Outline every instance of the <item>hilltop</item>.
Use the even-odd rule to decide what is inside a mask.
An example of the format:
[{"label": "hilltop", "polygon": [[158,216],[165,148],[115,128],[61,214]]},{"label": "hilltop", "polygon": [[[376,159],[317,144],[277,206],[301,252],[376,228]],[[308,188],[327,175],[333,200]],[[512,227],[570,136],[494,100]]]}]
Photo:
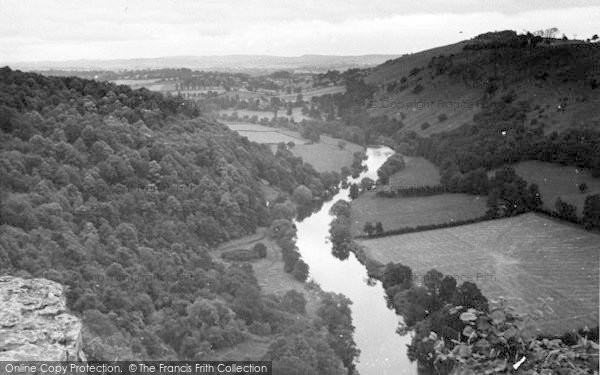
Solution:
[{"label": "hilltop", "polygon": [[370,116],[387,115],[402,120],[405,131],[411,130],[423,135],[427,135],[453,129],[470,122],[487,102],[510,97],[512,101],[525,103],[527,107],[525,123],[535,127],[540,126],[547,132],[575,127],[594,126],[600,124],[600,114],[596,109],[600,101],[600,44],[536,37],[529,35],[519,35],[511,31],[484,34],[469,40],[408,55],[389,61],[370,70],[365,77],[365,82],[374,86],[375,90],[369,111]]}]

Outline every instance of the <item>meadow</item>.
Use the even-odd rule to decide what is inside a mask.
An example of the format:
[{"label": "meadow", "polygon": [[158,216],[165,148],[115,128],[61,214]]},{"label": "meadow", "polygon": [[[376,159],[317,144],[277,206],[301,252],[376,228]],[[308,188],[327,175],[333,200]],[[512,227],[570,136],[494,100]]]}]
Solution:
[{"label": "meadow", "polygon": [[254,142],[275,145],[281,142],[287,143],[292,142],[296,144],[302,144],[308,142],[306,139],[302,138],[300,134],[296,132],[284,129],[269,127],[261,125],[248,123],[225,123],[229,128],[238,132],[240,135],[248,137],[249,140]]},{"label": "meadow", "polygon": [[296,157],[302,157],[303,161],[312,165],[317,171],[321,172],[332,171],[339,172],[342,167],[351,167],[353,160],[353,154],[356,152],[364,151],[363,147],[346,141],[344,141],[345,145],[342,150],[338,145],[340,140],[329,136],[321,135],[319,143],[313,143],[297,144],[291,151]]},{"label": "meadow", "polygon": [[440,176],[437,167],[427,159],[420,157],[416,157],[404,156],[404,158],[406,165],[403,169],[389,177],[389,185],[393,188],[402,188],[426,186],[434,186],[440,184]]},{"label": "meadow", "polygon": [[515,217],[444,229],[360,241],[368,258],[381,263],[399,262],[412,268],[417,280],[422,280],[422,276],[430,269],[435,268],[445,274],[453,275],[458,282],[471,281],[476,283],[488,299],[496,301],[504,298],[509,305],[536,318],[531,325],[541,332],[562,333],[567,330],[598,325],[600,235],[539,215],[530,213]]},{"label": "meadow", "polygon": [[364,234],[363,227],[366,222],[376,223],[381,222],[385,231],[406,227],[414,227],[420,225],[450,223],[448,222],[477,218],[483,216],[487,208],[485,197],[462,194],[443,194],[426,197],[396,198],[388,198],[376,197],[374,190],[363,194],[351,202],[352,212],[351,216],[352,224],[352,234],[355,236]]},{"label": "meadow", "polygon": [[313,143],[301,137],[299,133],[286,129],[269,127],[261,125],[248,123],[232,123],[224,122],[229,128],[236,131],[241,135],[248,137],[249,140],[259,143],[275,145],[281,142],[287,143],[291,141],[296,145],[289,150],[297,157],[302,157],[303,161],[309,163],[319,172],[339,172],[343,166],[350,167],[353,161],[353,153],[365,150],[361,146],[348,142],[344,141],[345,144],[343,148],[338,147],[340,140],[329,136],[321,135],[319,142]]},{"label": "meadow", "polygon": [[[254,245],[260,242],[267,247],[267,257],[250,261],[261,290],[266,294],[272,294],[281,297],[291,289],[303,294],[307,301],[306,312],[308,316],[314,318],[320,303],[320,290],[307,288],[307,284],[297,280],[289,273],[284,272],[284,265],[281,250],[277,244],[266,235],[267,228],[258,228],[255,234],[227,242],[212,252],[213,259],[224,264],[239,263],[244,262],[227,261],[221,260],[221,253],[236,249],[252,249]],[[260,358],[266,354],[273,338],[269,336],[262,336],[248,333],[248,339],[232,348],[217,351],[214,358],[224,360],[228,358]]]},{"label": "meadow", "polygon": [[[600,193],[600,178],[593,178],[588,170],[575,167],[537,161],[525,161],[513,165],[518,175],[528,182],[537,184],[543,201],[544,208],[555,211],[555,202],[558,197],[567,202],[577,207],[578,216],[581,216],[586,196]],[[584,193],[580,193],[578,185],[582,183],[585,183],[589,189]]]}]

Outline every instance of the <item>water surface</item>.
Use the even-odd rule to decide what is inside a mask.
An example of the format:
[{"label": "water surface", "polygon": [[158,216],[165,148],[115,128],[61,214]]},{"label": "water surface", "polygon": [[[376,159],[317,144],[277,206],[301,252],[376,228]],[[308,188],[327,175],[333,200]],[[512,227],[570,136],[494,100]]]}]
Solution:
[{"label": "water surface", "polygon": [[[353,303],[351,307],[353,323],[356,328],[354,336],[355,341],[361,352],[357,366],[360,375],[384,375],[417,374],[416,365],[409,362],[406,353],[406,345],[411,342],[409,336],[402,337],[395,333],[400,318],[386,306],[385,294],[380,282],[369,285],[366,268],[350,253],[349,258],[342,261],[332,255],[331,244],[327,239],[329,235],[329,225],[333,218],[329,213],[331,206],[340,199],[349,200],[349,189],[342,189],[333,199],[325,203],[320,210],[300,222],[296,222],[297,230],[297,245],[304,261],[310,266],[310,277],[316,281],[324,291],[345,294]],[[376,171],[394,151],[387,147],[367,148],[367,159],[365,163],[369,169],[352,181],[359,182],[364,176],[377,180]]]}]

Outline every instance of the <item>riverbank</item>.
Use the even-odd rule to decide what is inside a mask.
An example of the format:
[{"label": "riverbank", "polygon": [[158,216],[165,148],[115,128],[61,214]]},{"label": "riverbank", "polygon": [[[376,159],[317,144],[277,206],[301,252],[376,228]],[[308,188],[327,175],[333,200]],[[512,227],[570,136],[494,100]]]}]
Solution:
[{"label": "riverbank", "polygon": [[[316,311],[319,305],[321,297],[320,291],[315,287],[306,282],[299,281],[290,273],[285,273],[282,251],[275,241],[267,236],[267,228],[262,227],[257,229],[256,233],[233,241],[229,241],[213,251],[214,258],[221,260],[221,256],[224,252],[237,249],[251,249],[258,243],[263,243],[266,247],[266,257],[254,260],[250,262],[262,291],[266,294],[273,294],[280,297],[290,290],[294,290],[303,294],[307,301],[306,308],[307,314],[312,317],[316,317]],[[236,262],[225,262],[228,264]]]}]

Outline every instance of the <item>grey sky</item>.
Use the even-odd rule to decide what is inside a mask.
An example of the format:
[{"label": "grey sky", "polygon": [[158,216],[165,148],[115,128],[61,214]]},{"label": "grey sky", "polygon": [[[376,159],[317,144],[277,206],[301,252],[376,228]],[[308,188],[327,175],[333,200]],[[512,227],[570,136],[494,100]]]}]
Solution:
[{"label": "grey sky", "polygon": [[600,14],[600,3],[596,0],[416,0],[412,1],[362,0],[120,0],[0,0],[0,62],[84,59],[107,59],[188,55],[264,54],[292,56],[307,54],[357,55],[374,53],[397,54],[417,51],[462,40],[487,31],[511,29],[518,31],[557,27],[569,37],[588,38],[595,34]]}]

